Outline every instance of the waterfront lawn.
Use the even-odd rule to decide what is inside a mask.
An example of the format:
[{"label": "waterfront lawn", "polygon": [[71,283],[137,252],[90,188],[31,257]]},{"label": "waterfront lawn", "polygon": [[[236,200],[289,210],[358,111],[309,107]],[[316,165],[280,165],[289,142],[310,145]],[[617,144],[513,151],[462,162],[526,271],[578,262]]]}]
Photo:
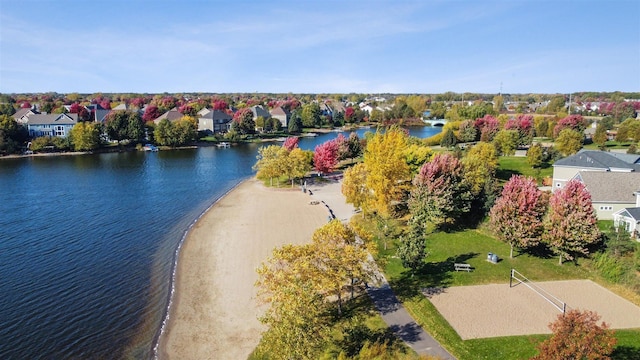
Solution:
[{"label": "waterfront lawn", "polygon": [[[546,281],[568,279],[598,278],[597,274],[589,270],[589,259],[579,259],[577,263],[567,262],[560,266],[557,257],[541,250],[538,254],[521,253],[515,250],[513,259],[509,259],[510,246],[478,230],[467,230],[453,233],[434,233],[427,238],[427,250],[429,254],[422,269],[413,274],[403,267],[400,261],[395,255],[394,243],[387,241],[386,251],[383,240],[378,239],[379,258],[392,287],[408,311],[421,326],[448,349],[452,354],[460,359],[525,359],[536,355],[536,345],[549,335],[517,336],[467,340],[463,341],[425,296],[419,290],[426,287],[443,287],[508,282],[511,267],[516,269],[533,281]],[[640,329],[633,330],[620,330],[615,333],[619,343],[612,359],[623,359],[640,358]],[[471,272],[455,272],[453,263],[469,263],[475,269]],[[497,254],[501,259],[496,265],[485,260],[489,252]],[[368,227],[375,230],[375,225],[368,223]]]},{"label": "waterfront lawn", "polygon": [[533,169],[527,162],[527,157],[505,156],[501,156],[499,159],[499,167],[496,174],[498,179],[505,182],[509,180],[512,175],[523,175],[540,179],[553,176],[553,167],[549,164],[543,164],[540,169]]}]

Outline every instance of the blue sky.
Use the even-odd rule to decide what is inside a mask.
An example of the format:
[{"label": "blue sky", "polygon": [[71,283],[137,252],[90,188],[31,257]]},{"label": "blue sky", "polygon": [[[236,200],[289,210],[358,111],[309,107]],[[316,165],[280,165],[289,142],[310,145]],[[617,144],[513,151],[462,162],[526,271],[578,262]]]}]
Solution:
[{"label": "blue sky", "polygon": [[565,93],[581,91],[640,91],[640,1],[569,1],[483,0],[415,1],[192,1],[58,1],[0,0],[0,93],[40,92],[166,92],[385,93],[499,92],[510,93]]}]

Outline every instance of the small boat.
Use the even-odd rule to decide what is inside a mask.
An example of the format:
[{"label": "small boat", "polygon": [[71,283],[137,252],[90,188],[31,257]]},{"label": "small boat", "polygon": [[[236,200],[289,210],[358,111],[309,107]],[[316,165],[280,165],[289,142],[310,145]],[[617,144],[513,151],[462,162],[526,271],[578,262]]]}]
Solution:
[{"label": "small boat", "polygon": [[219,148],[230,148],[230,143],[228,142],[221,142],[216,145]]},{"label": "small boat", "polygon": [[307,137],[316,137],[319,135],[316,133],[305,133],[300,136]]},{"label": "small boat", "polygon": [[143,148],[144,151],[148,151],[157,152],[158,150],[159,149],[155,146],[151,144],[145,144]]}]

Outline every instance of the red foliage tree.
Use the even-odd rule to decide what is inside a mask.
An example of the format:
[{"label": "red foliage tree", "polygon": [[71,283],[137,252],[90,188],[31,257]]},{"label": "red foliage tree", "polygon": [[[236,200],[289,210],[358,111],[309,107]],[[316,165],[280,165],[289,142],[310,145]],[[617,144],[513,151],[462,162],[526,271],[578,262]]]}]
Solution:
[{"label": "red foliage tree", "polygon": [[328,173],[332,172],[338,161],[338,143],[334,140],[330,140],[326,142],[317,146],[316,147],[314,153],[314,165],[317,171],[324,173]]},{"label": "red foliage tree", "polygon": [[110,110],[111,108],[111,104],[110,100],[105,98],[106,99],[102,99],[99,104],[100,106],[101,107],[106,110]]},{"label": "red foliage tree", "polygon": [[568,182],[564,188],[555,191],[552,195],[549,202],[549,209],[545,223],[545,231],[542,238],[559,257],[559,263],[562,264],[563,259],[572,260],[578,254],[588,255],[588,246],[597,242],[602,238],[597,225],[597,221],[590,194],[583,183],[575,179]]},{"label": "red foliage tree", "polygon": [[30,108],[33,106],[29,103],[31,102],[25,101],[21,104],[22,105],[19,107],[23,108]]},{"label": "red foliage tree", "polygon": [[345,111],[345,113],[344,117],[346,122],[351,123],[355,122],[356,114],[355,110],[351,107],[347,107]]},{"label": "red foliage tree", "polygon": [[494,136],[497,134],[500,129],[500,124],[498,120],[494,117],[490,115],[486,115],[482,118],[476,118],[474,125],[476,128],[478,133],[480,133],[480,140],[483,141],[488,142],[492,141]]},{"label": "red foliage tree", "polygon": [[558,134],[563,130],[568,128],[577,131],[581,133],[585,130],[588,125],[588,121],[584,119],[581,115],[570,115],[558,121],[557,125],[554,128],[554,138],[557,138]]},{"label": "red foliage tree", "polygon": [[598,324],[600,317],[597,313],[590,311],[569,310],[566,314],[559,314],[557,320],[549,325],[554,335],[538,345],[539,354],[532,359],[537,360],[573,359],[596,360],[610,359],[609,355],[612,353],[617,341],[613,331],[609,330],[609,326],[603,322],[599,325]]},{"label": "red foliage tree", "polygon": [[293,136],[289,136],[291,137],[287,137],[283,144],[283,147],[289,151],[291,151],[296,148],[298,147],[299,139],[299,137]]},{"label": "red foliage tree", "polygon": [[212,101],[212,106],[214,110],[218,110],[223,111],[228,109],[229,107],[228,103],[224,100],[220,99],[215,99],[213,100]]},{"label": "red foliage tree", "polygon": [[73,103],[69,108],[69,113],[77,114],[79,113],[82,106],[76,102],[77,103]]},{"label": "red foliage tree", "polygon": [[144,122],[149,122],[154,120],[163,114],[161,113],[160,109],[155,105],[151,104],[147,106],[143,115],[142,118]]},{"label": "red foliage tree", "polygon": [[490,222],[491,226],[500,239],[511,245],[510,257],[513,258],[513,247],[526,248],[537,245],[540,241],[543,230],[543,219],[547,205],[547,199],[538,188],[536,183],[533,179],[522,176],[512,176],[508,182],[504,185],[501,197],[497,199],[490,212]]},{"label": "red foliage tree", "polygon": [[139,98],[135,98],[130,101],[130,105],[140,109],[144,106],[145,102],[145,99],[141,97],[137,97]]}]

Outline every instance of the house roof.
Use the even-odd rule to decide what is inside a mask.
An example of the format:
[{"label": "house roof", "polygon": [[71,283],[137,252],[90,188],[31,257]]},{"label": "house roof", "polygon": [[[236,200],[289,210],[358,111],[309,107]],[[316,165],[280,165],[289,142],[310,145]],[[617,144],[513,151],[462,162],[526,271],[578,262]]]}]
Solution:
[{"label": "house roof", "polygon": [[223,120],[227,120],[230,121],[233,119],[232,116],[222,111],[218,110],[213,110],[199,117],[201,119]]},{"label": "house roof", "polygon": [[27,124],[32,125],[76,125],[77,121],[78,114],[34,114],[29,116],[28,119]]},{"label": "house roof", "polygon": [[104,122],[104,121],[106,117],[112,110],[96,109],[95,112],[95,120],[98,122]]},{"label": "house roof", "polygon": [[609,172],[581,171],[575,176],[584,183],[592,198],[592,202],[600,202],[623,203],[635,204],[636,198],[634,193],[640,189],[640,172]]},{"label": "house roof", "polygon": [[271,116],[269,112],[265,110],[262,106],[256,105],[250,108],[255,118],[262,116],[265,119],[270,117]]},{"label": "house roof", "polygon": [[159,123],[161,120],[166,119],[170,121],[176,121],[180,120],[183,116],[183,114],[179,112],[176,108],[175,108],[166,112],[154,120],[155,123]]},{"label": "house roof", "polygon": [[631,208],[625,208],[618,211],[613,214],[616,215],[621,215],[625,217],[630,217],[637,221],[635,222],[640,222],[640,207],[635,207]]},{"label": "house roof", "polygon": [[111,109],[113,110],[126,110],[128,109],[128,105],[126,103],[122,103],[118,105],[115,107]]},{"label": "house roof", "polygon": [[625,171],[640,171],[640,155],[624,154],[592,150],[582,150],[576,154],[556,161],[553,165],[554,167],[558,166],[573,167],[612,170]]},{"label": "house roof", "polygon": [[290,116],[290,113],[281,107],[279,106],[270,111],[271,115],[279,115]]},{"label": "house roof", "polygon": [[37,112],[33,112],[31,108],[21,108],[12,115],[14,119],[18,119],[25,115],[27,115],[30,111],[33,115],[34,114]]}]

